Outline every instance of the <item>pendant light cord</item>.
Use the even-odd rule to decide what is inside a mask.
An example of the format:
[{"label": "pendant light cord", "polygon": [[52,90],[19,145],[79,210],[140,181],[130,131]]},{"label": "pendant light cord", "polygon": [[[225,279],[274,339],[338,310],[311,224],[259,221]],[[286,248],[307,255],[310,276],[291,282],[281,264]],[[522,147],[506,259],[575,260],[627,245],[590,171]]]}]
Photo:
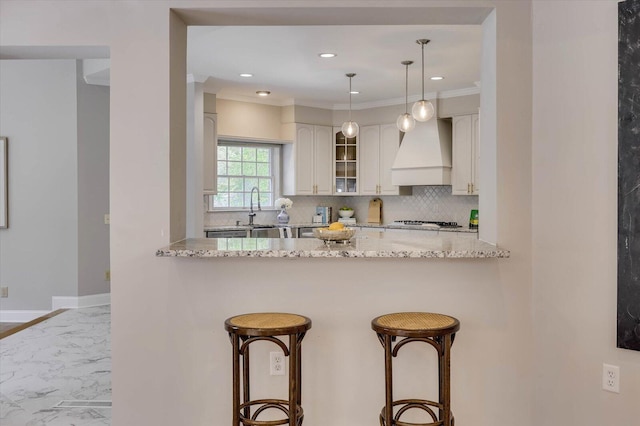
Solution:
[{"label": "pendant light cord", "polygon": [[405,66],[406,70],[405,77],[405,114],[408,114],[408,68],[409,64],[407,63]]},{"label": "pendant light cord", "polygon": [[352,119],[352,115],[351,117],[352,111],[351,113],[352,105],[352,77],[349,77],[349,97],[350,101],[349,106],[349,120],[351,123]]},{"label": "pendant light cord", "polygon": [[425,77],[424,68],[424,43],[421,43],[422,53],[422,100],[426,99],[425,98],[424,93],[424,81]]}]

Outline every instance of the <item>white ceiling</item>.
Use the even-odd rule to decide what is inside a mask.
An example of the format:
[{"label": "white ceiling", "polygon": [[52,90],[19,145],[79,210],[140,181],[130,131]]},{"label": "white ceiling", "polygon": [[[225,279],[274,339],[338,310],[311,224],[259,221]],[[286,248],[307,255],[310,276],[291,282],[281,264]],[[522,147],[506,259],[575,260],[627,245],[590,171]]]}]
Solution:
[{"label": "white ceiling", "polygon": [[[362,25],[358,26],[228,26],[205,27],[190,26],[188,30],[188,72],[205,81],[206,91],[216,93],[220,98],[264,102],[279,105],[296,104],[326,107],[339,109],[349,105],[347,72],[356,72],[352,86],[361,93],[352,97],[354,108],[404,102],[405,72],[402,60],[413,60],[414,64],[409,67],[409,91],[410,101],[421,98],[421,49],[415,40],[425,38],[432,40],[425,47],[425,93],[429,94],[473,88],[480,79],[480,65],[482,29],[480,25],[432,25],[428,26],[408,25]],[[255,95],[257,90],[268,90],[272,93],[266,100]],[[329,59],[318,58],[320,52],[333,52],[339,56]],[[432,81],[428,78],[435,75],[445,76],[443,81]],[[243,78],[238,75],[243,72],[252,73],[255,77]]]}]

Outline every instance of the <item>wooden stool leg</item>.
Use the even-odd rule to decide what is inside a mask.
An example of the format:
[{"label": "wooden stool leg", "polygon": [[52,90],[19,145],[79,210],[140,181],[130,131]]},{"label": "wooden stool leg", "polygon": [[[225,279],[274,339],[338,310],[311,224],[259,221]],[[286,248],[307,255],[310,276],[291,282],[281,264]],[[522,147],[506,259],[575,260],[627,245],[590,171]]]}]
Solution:
[{"label": "wooden stool leg", "polygon": [[443,408],[444,412],[442,418],[444,426],[452,426],[452,418],[450,396],[450,362],[452,339],[451,333],[444,336],[443,353],[442,359],[443,365],[441,368],[442,372],[441,373],[442,378],[441,381],[442,385],[441,396]]},{"label": "wooden stool leg", "polygon": [[232,371],[233,391],[232,399],[233,397],[232,406],[232,426],[238,426],[240,423],[239,419],[240,383],[239,384],[240,376],[239,372],[240,368],[239,338],[238,335],[230,332],[232,344]]},{"label": "wooden stool leg", "polygon": [[301,373],[302,369],[302,358],[301,345],[304,335],[299,335],[297,343],[297,364],[296,368],[297,376],[297,405],[301,405],[302,381],[302,377]]},{"label": "wooden stool leg", "polygon": [[385,397],[384,420],[386,426],[392,426],[393,412],[393,391],[392,387],[393,383],[392,376],[392,339],[390,335],[385,335],[384,338],[385,364]]},{"label": "wooden stool leg", "polygon": [[298,392],[299,392],[297,380],[298,376],[298,343],[297,334],[291,334],[289,337],[289,351],[290,355],[289,366],[289,426],[297,426],[297,405],[299,398]]},{"label": "wooden stool leg", "polygon": [[[243,355],[243,403],[246,403],[250,401],[250,373],[249,369],[250,361],[250,352],[249,345],[245,346],[245,351]],[[251,410],[249,406],[244,408],[244,417],[248,419],[251,415],[250,412]]]}]

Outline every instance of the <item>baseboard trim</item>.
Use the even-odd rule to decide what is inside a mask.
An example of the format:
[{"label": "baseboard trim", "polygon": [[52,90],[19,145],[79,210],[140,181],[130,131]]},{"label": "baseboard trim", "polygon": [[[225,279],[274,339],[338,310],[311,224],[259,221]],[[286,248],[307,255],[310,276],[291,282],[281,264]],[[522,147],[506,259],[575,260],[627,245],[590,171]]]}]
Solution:
[{"label": "baseboard trim", "polygon": [[91,295],[76,297],[52,297],[52,310],[0,310],[0,322],[15,323],[26,323],[58,309],[71,309],[84,308],[96,306],[109,305],[111,302],[110,293],[102,293],[104,294]]},{"label": "baseboard trim", "polygon": [[76,297],[58,297],[56,296],[52,297],[52,310],[62,309],[65,308],[69,309],[82,308],[105,305],[109,305],[111,302],[110,297],[110,293],[105,293],[101,294],[91,295]]}]

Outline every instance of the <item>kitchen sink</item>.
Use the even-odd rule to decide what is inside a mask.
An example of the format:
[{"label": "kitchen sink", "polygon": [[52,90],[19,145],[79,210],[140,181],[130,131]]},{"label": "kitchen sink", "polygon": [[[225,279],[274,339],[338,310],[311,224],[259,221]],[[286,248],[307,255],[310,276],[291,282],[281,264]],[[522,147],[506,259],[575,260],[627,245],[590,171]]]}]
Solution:
[{"label": "kitchen sink", "polygon": [[261,226],[263,225],[252,225],[250,232],[250,236],[253,238],[279,238],[279,232],[278,228],[273,225]]}]

